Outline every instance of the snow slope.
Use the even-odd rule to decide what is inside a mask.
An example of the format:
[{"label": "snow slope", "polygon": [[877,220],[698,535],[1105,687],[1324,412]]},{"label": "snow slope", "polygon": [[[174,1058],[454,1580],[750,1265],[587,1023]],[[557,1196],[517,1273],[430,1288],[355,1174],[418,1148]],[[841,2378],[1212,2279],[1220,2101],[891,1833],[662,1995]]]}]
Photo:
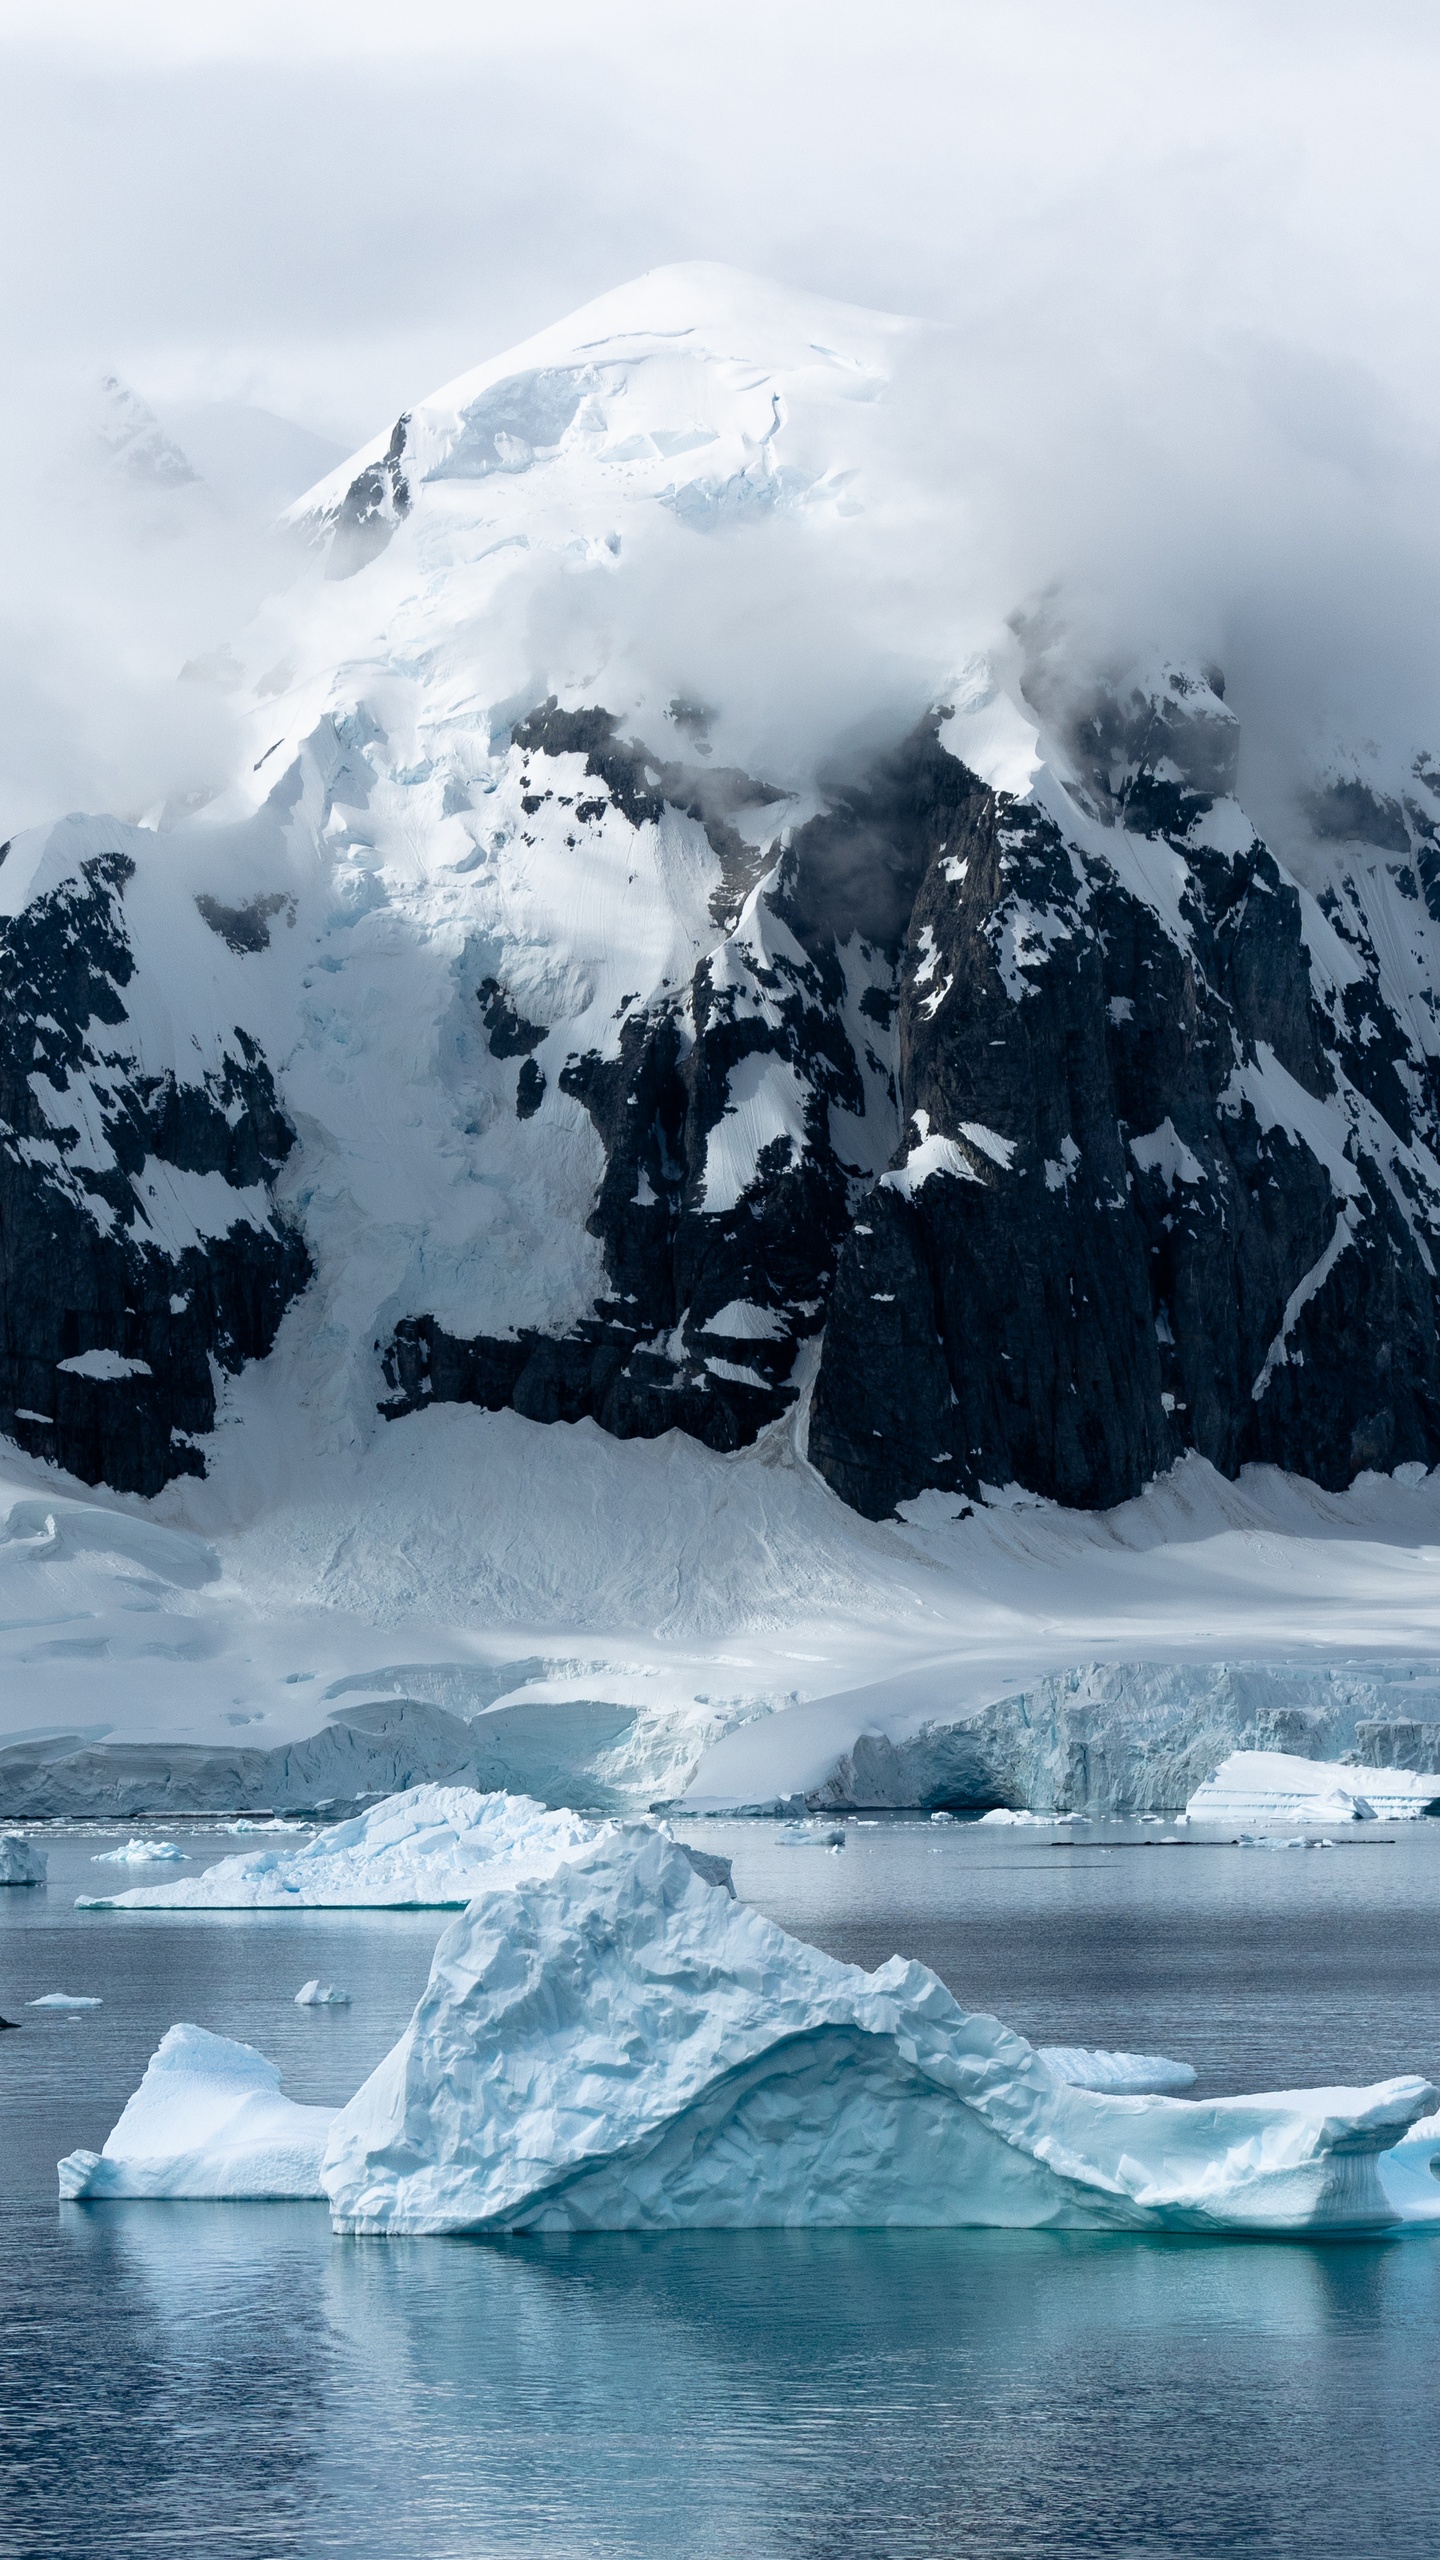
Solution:
[{"label": "snow slope", "polygon": [[1081,1516],[1042,1506],[869,1525],[847,1511],[805,1465],[783,1423],[754,1451],[721,1458],[682,1439],[618,1444],[590,1423],[555,1428],[452,1408],[395,1425],[362,1451],[285,1468],[282,1430],[261,1408],[251,1420],[276,1469],[185,1483],[153,1505],[54,1493],[34,1464],[11,1470],[9,1536],[0,1535],[0,1811],[296,1805],[390,1793],[433,1778],[615,1810],[682,1795],[696,1809],[814,1795],[820,1803],[994,1802],[1089,1810],[1178,1810],[1241,1737],[1311,1732],[1323,1758],[1358,1745],[1357,1725],[1440,1720],[1440,1487],[1376,1480],[1341,1497],[1259,1470],[1232,1487],[1196,1460],[1120,1512]]}]

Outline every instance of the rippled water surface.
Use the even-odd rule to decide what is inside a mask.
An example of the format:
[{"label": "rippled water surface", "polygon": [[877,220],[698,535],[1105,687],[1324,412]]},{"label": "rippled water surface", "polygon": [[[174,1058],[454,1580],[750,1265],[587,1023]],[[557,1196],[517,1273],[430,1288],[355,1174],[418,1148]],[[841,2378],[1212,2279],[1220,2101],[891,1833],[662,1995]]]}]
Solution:
[{"label": "rippled water surface", "polygon": [[[715,2234],[469,2243],[333,2241],[320,2206],[56,2206],[55,2158],[104,2137],[166,2025],[183,2016],[260,2045],[298,2098],[342,2100],[395,2037],[425,1976],[438,1914],[128,1915],[75,1913],[107,1834],[51,1836],[51,1886],[0,1894],[0,2013],[25,2022],[0,2048],[0,2552],[62,2560],[233,2554],[240,2560],[365,2553],[373,2560],[582,2560],[848,2560],[1097,2554],[1411,2555],[1435,2547],[1431,2454],[1440,2392],[1440,2244],[1424,2239],[1315,2245],[1014,2234]],[[733,1852],[741,1892],[835,1953],[871,1964],[897,1950],[929,1960],[969,2006],[992,2008],[1039,2040],[1130,2045],[1189,2058],[1205,2091],[1440,2070],[1440,1823],[1321,1853],[1145,1849],[1145,1832],[1087,1831],[1085,1847],[1050,1849],[1046,1834],[895,1822],[848,1829],[844,1852],[784,1847],[772,1825],[706,1825],[695,1837]],[[316,1972],[353,1992],[350,2010],[296,2010],[292,1992]],[[100,1995],[104,2006],[71,2018],[22,2005],[52,1988]],[[195,1864],[239,1844],[187,1833]]]}]

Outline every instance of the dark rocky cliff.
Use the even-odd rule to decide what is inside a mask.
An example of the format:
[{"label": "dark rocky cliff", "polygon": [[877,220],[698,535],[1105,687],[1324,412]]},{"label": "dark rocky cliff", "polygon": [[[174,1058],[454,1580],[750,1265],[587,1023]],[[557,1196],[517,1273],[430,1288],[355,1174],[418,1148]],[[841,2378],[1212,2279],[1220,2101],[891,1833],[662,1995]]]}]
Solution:
[{"label": "dark rocky cliff", "polygon": [[[680,824],[708,866],[694,970],[625,999],[595,1046],[509,983],[500,940],[456,997],[517,1162],[593,1132],[603,1166],[587,1214],[605,1278],[578,1320],[486,1325],[486,1262],[476,1255],[475,1327],[443,1322],[416,1284],[388,1302],[377,1342],[391,1418],[452,1400],[651,1438],[674,1427],[733,1452],[788,1412],[810,1375],[809,1458],[847,1503],[876,1518],[932,1487],[962,1505],[1011,1484],[1079,1506],[1112,1505],[1192,1448],[1226,1472],[1266,1459],[1338,1488],[1361,1470],[1440,1458],[1440,1094],[1429,930],[1440,918],[1440,778],[1424,758],[1395,800],[1343,779],[1318,807],[1317,838],[1340,845],[1317,898],[1284,873],[1232,797],[1236,727],[1208,679],[1171,670],[1151,689],[1104,697],[1064,731],[1048,781],[1020,797],[986,787],[947,742],[969,734],[938,711],[789,835],[774,837],[775,787],[706,763],[703,711],[672,705],[680,752],[655,758],[603,710],[540,706],[501,749],[519,827],[580,881],[596,848]],[[129,854],[93,853],[0,931],[0,1428],[88,1480],[144,1492],[193,1467],[215,1411],[215,1373],[264,1354],[311,1265],[273,1190],[294,1138],[260,1036],[239,1022],[203,1075],[142,1072],[126,1009],[136,966],[124,919]],[[257,986],[290,889],[233,890],[222,871],[194,903]],[[362,807],[368,786],[354,739],[324,787]],[[197,1230],[184,1185],[219,1178]],[[271,798],[299,812],[298,765]]]},{"label": "dark rocky cliff", "polygon": [[[294,1141],[256,1041],[238,1026],[215,1068],[193,1083],[139,1069],[128,1036],[127,992],[136,973],[123,908],[133,862],[119,850],[87,859],[73,877],[0,924],[0,1428],[29,1454],[52,1459],[87,1482],[151,1494],[176,1474],[203,1470],[194,1442],[216,1419],[213,1363],[230,1372],[270,1349],[284,1307],[310,1276],[305,1244],[275,1217],[267,1191]],[[185,1177],[219,1177],[205,1189],[207,1229],[197,1231]]]},{"label": "dark rocky cliff", "polygon": [[[1175,675],[1166,694],[1104,704],[1075,732],[1074,824],[981,785],[941,743],[937,717],[795,837],[775,872],[725,919],[729,937],[666,1008],[627,1019],[616,1060],[571,1056],[561,1079],[589,1108],[608,1158],[593,1216],[614,1291],[571,1336],[455,1341],[422,1314],[399,1325],[386,1357],[394,1412],[451,1396],[648,1436],[676,1424],[720,1450],[740,1445],[792,1401],[795,1346],[824,1327],[808,1454],[845,1501],[875,1517],[930,1486],[964,1498],[1012,1483],[1075,1505],[1111,1505],[1192,1447],[1227,1473],[1264,1458],[1339,1487],[1364,1468],[1440,1458],[1435,1072],[1388,998],[1363,916],[1330,900],[1345,971],[1317,966],[1318,918],[1234,809],[1234,728],[1203,679]],[[802,1120],[762,1152],[738,1200],[714,1209],[712,1144],[745,1065],[789,1071]],[[585,745],[598,790],[633,799],[637,824],[688,789],[682,769],[640,768],[603,713],[530,725],[537,796],[548,752]],[[1436,836],[1420,799],[1383,817],[1406,835],[1390,894],[1418,901]]]}]

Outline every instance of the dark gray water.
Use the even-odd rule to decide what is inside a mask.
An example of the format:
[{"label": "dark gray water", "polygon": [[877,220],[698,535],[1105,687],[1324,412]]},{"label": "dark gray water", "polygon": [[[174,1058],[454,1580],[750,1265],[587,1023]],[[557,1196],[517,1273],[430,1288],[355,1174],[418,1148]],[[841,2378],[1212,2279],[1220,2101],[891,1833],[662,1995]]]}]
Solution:
[{"label": "dark gray water", "polygon": [[[26,2020],[0,2047],[0,2551],[29,2559],[305,2560],[329,2552],[398,2560],[952,2560],[952,2555],[1313,2555],[1322,2560],[1431,2552],[1436,2538],[1431,2452],[1440,2393],[1440,2247],[1425,2239],[1321,2245],[994,2234],[713,2234],[481,2244],[335,2242],[322,2207],[55,2205],[55,2158],[103,2138],[167,2024],[186,2016],[267,2050],[297,2098],[343,2099],[402,2026],[428,1966],[438,1915],[285,1914],[243,1918],[74,1913],[108,1835],[53,1839],[50,1889],[0,1894],[0,2013]],[[1395,1846],[1279,1854],[1112,1846],[1050,1851],[1044,1836],[903,1824],[851,1830],[842,1855],[781,1847],[771,1826],[703,1826],[704,1844],[734,1850],[741,1892],[835,1952],[870,1964],[897,1950],[926,1958],[971,2006],[993,2008],[1037,2039],[1136,2046],[1192,2059],[1206,2090],[1440,2070],[1440,1824],[1395,1830]],[[317,1971],[353,1992],[349,2011],[297,2011],[292,1992]],[[49,1988],[101,1994],[104,2006],[72,2020],[21,2005]]]}]

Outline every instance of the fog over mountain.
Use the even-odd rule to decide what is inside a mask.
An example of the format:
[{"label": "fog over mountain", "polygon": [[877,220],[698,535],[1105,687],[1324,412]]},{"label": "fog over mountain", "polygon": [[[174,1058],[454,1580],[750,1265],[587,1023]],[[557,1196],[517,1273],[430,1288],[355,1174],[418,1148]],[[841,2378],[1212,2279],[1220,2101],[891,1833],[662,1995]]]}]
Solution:
[{"label": "fog over mountain", "polygon": [[1227,8],[905,6],[886,15],[738,7],[714,30],[646,6],[541,9],[512,27],[433,1],[398,20],[382,9],[180,10],[153,2],[123,14],[77,8],[7,12],[10,229],[28,244],[5,276],[6,441],[29,504],[12,527],[2,666],[13,709],[0,755],[4,825],[79,805],[144,809],[215,762],[215,709],[174,688],[179,666],[219,645],[277,573],[252,523],[120,508],[84,450],[94,384],[115,373],[163,417],[256,408],[347,450],[407,401],[630,274],[701,255],[930,324],[883,424],[925,526],[877,528],[841,562],[797,558],[754,616],[740,565],[734,595],[656,598],[677,687],[720,679],[774,635],[754,691],[828,750],[858,701],[883,702],[948,654],[936,618],[983,623],[1050,597],[1072,660],[1142,645],[1217,659],[1244,721],[1245,789],[1274,840],[1291,830],[1297,777],[1333,734],[1405,748],[1434,696],[1436,523],[1435,182],[1425,118],[1437,38],[1421,9]]}]

